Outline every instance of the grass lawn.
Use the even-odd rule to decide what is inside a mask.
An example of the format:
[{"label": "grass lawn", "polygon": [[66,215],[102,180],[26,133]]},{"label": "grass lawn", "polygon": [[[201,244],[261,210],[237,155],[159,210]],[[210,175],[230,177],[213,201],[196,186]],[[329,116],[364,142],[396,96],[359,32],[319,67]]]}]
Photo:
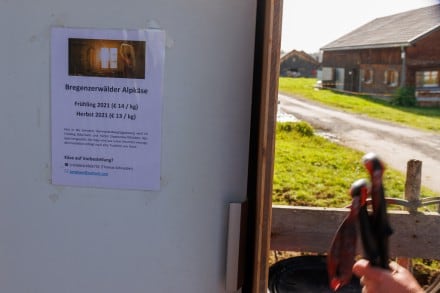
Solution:
[{"label": "grass lawn", "polygon": [[[351,201],[348,191],[353,182],[361,178],[368,178],[368,174],[360,161],[364,153],[339,145],[314,134],[304,130],[312,127],[305,122],[285,122],[277,124],[273,186],[273,204],[279,204],[326,207],[343,207],[348,205]],[[406,175],[388,167],[384,174],[384,182],[387,197],[403,198]],[[422,196],[435,196],[434,192],[422,188]]]}]

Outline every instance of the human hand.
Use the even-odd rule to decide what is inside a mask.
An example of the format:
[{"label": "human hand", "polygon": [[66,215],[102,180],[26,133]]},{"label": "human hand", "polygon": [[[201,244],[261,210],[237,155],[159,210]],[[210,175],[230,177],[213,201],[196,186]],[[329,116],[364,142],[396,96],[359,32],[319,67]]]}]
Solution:
[{"label": "human hand", "polygon": [[362,293],[392,293],[396,292],[403,293],[420,293],[424,292],[412,274],[408,270],[394,262],[389,263],[390,270],[386,270],[382,268],[370,266],[368,260],[360,259],[353,265],[353,273],[360,278],[361,283],[363,287]]}]

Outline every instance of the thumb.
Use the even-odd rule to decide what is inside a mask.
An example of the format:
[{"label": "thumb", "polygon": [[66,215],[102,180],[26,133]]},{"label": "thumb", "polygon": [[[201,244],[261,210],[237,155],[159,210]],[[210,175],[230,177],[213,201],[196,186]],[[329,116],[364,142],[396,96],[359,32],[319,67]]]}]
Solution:
[{"label": "thumb", "polygon": [[354,265],[353,268],[353,272],[356,276],[360,277],[364,277],[371,280],[378,280],[382,279],[383,275],[383,269],[371,266],[368,260],[363,259],[359,259]]}]

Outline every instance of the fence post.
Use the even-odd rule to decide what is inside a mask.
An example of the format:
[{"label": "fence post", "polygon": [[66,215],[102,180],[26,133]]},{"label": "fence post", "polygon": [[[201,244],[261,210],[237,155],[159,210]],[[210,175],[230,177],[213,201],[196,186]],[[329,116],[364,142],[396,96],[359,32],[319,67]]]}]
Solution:
[{"label": "fence post", "polygon": [[[421,179],[422,161],[412,159],[407,162],[407,169],[405,187],[405,195],[404,193],[405,198],[409,203],[409,207],[406,209],[411,213],[416,213],[420,197],[421,185]],[[412,263],[411,258],[397,258],[396,261],[398,263],[412,272]]]},{"label": "fence post", "polygon": [[410,213],[417,212],[417,209],[420,197],[421,184],[422,161],[413,159],[407,162],[407,170],[405,188],[405,199],[410,203],[408,210]]}]

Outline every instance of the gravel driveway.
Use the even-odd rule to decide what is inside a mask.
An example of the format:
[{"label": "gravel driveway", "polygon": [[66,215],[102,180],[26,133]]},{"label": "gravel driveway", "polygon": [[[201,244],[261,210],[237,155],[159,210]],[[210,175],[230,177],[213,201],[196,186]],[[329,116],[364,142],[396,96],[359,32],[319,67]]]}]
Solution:
[{"label": "gravel driveway", "polygon": [[388,166],[405,173],[408,160],[414,159],[422,161],[422,185],[428,187],[440,194],[440,135],[381,121],[375,120],[362,115],[349,113],[332,109],[304,99],[280,94],[279,99],[278,113],[285,118],[286,114],[290,114],[298,119],[306,121],[312,125],[317,132],[322,131],[338,142],[349,147],[364,152],[374,152],[382,158]]}]

